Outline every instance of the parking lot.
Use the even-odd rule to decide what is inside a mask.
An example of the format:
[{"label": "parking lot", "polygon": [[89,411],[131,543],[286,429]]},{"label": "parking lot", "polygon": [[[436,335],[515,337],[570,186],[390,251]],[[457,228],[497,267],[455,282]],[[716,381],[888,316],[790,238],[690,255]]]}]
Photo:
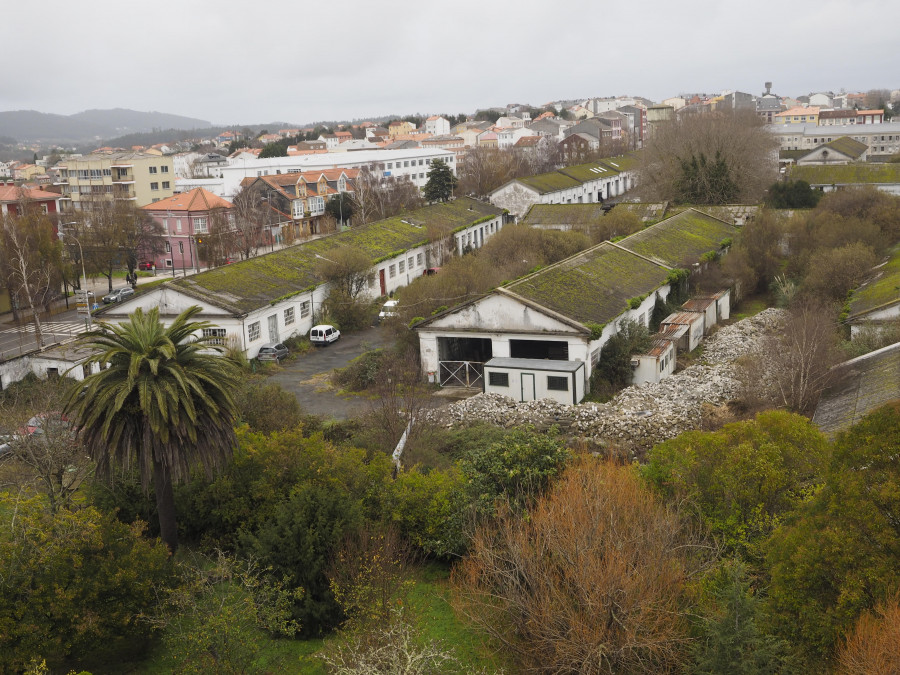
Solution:
[{"label": "parking lot", "polygon": [[390,345],[390,333],[381,327],[371,327],[357,333],[343,334],[339,340],[326,347],[314,347],[309,353],[284,361],[275,373],[269,377],[269,381],[278,384],[284,389],[295,394],[304,412],[336,419],[347,419],[366,412],[370,406],[368,400],[361,396],[339,396],[336,389],[330,384],[329,376],[334,369],[344,367],[354,358],[368,350]]}]

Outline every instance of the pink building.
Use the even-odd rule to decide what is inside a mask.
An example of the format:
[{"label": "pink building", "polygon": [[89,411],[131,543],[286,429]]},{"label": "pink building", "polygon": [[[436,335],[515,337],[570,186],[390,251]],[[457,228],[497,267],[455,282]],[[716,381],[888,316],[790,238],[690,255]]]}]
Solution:
[{"label": "pink building", "polygon": [[202,188],[196,188],[188,192],[182,193],[147,205],[141,208],[150,214],[163,228],[165,240],[165,251],[157,256],[157,260],[137,261],[143,269],[155,264],[157,270],[167,271],[192,269],[200,266],[200,257],[198,253],[198,244],[202,244],[203,235],[209,234],[211,218],[216,215],[222,215],[230,221],[233,217],[231,213],[234,205]]}]

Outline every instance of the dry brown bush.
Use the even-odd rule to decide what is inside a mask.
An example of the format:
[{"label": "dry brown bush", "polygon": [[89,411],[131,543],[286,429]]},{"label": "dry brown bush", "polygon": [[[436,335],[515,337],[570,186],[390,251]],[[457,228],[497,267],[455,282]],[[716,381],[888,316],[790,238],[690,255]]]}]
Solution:
[{"label": "dry brown bush", "polygon": [[687,577],[698,567],[697,538],[687,531],[681,517],[642,486],[632,468],[582,455],[561,477],[548,494],[539,500],[526,519],[507,511],[475,532],[468,557],[456,566],[451,577],[456,608],[519,660],[524,671],[573,674],[678,672],[689,640],[683,593]]},{"label": "dry brown bush", "polygon": [[900,671],[900,596],[895,596],[889,600],[878,605],[874,611],[863,614],[839,651],[838,655],[839,671],[840,675],[897,675]]}]

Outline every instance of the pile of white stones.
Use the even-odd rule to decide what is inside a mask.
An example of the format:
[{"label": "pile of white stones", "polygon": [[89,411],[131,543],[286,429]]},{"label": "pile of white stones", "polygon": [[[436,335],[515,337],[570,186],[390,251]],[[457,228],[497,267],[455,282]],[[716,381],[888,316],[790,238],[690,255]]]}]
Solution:
[{"label": "pile of white stones", "polygon": [[482,394],[428,413],[429,422],[449,427],[475,421],[482,421],[508,428],[525,425],[541,427],[558,424],[569,434],[582,437],[599,444],[612,443],[633,451],[645,450],[653,444],[688,430],[701,428],[703,405],[720,406],[738,397],[741,386],[734,364],[736,360],[758,347],[763,339],[777,333],[783,325],[785,315],[782,310],[768,309],[759,314],[722,328],[706,339],[701,363],[689,367],[658,383],[628,387],[606,404],[587,403],[576,406],[567,406],[548,399],[521,403],[499,394]]}]

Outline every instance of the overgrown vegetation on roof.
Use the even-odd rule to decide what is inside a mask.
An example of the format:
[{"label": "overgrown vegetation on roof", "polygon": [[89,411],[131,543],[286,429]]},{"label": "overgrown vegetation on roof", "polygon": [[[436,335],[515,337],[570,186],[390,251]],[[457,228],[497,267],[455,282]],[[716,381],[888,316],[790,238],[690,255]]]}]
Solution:
[{"label": "overgrown vegetation on roof", "polygon": [[877,269],[874,277],[855,291],[850,303],[850,317],[867,312],[892,302],[900,302],[900,244],[892,250],[890,259],[885,265]]},{"label": "overgrown vegetation on roof", "polygon": [[175,287],[192,295],[202,297],[239,311],[250,311],[283,297],[313,288],[323,282],[317,271],[319,260],[328,258],[330,251],[348,246],[363,249],[375,262],[428,242],[431,235],[438,232],[445,236],[469,226],[499,216],[503,210],[467,197],[454,200],[429,206],[391,218],[355,228],[329,236],[172,282]]},{"label": "overgrown vegetation on roof", "polygon": [[706,252],[718,250],[721,242],[725,239],[734,237],[738,230],[734,226],[694,209],[690,209],[620,240],[618,245],[671,267],[687,267],[699,261]]},{"label": "overgrown vegetation on roof", "polygon": [[887,183],[900,183],[900,164],[892,163],[852,163],[843,165],[817,165],[795,166],[790,169],[790,178],[794,180],[803,180],[812,185]]},{"label": "overgrown vegetation on roof", "polygon": [[669,270],[608,243],[603,243],[506,286],[510,292],[583,323],[605,324],[621,314],[631,298],[650,293],[665,283]]},{"label": "overgrown vegetation on roof", "polygon": [[516,179],[521,183],[543,194],[578,187],[584,183],[592,180],[615,177],[622,172],[636,168],[638,160],[632,155],[624,155],[600,160],[584,164],[567,167],[555,171]]},{"label": "overgrown vegetation on roof", "polygon": [[550,225],[587,225],[596,223],[606,214],[601,203],[578,203],[576,204],[533,204],[520,223],[531,226]]}]

